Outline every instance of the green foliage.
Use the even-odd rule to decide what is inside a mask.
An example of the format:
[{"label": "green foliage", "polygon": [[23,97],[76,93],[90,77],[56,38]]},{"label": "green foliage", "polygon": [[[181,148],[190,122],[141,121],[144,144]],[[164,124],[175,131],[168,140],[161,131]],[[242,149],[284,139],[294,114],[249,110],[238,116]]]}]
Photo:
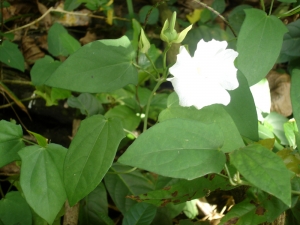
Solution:
[{"label": "green foliage", "polygon": [[[164,5],[147,5],[141,8],[138,14],[138,20],[134,20],[133,1],[128,0],[127,4],[130,21],[122,22],[132,30],[121,30],[128,35],[117,39],[97,40],[83,46],[60,24],[54,23],[48,31],[49,54],[35,62],[30,72],[32,83],[35,87],[35,94],[46,100],[46,106],[57,105],[59,100],[65,99],[70,107],[78,109],[83,119],[68,149],[50,142],[48,138],[32,131],[27,132],[35,137],[37,144],[25,138],[21,126],[4,120],[0,121],[0,168],[14,161],[20,169],[20,176],[12,176],[7,179],[18,191],[5,190],[0,187],[0,224],[48,224],[59,225],[64,212],[63,206],[67,199],[71,206],[79,203],[79,225],[114,225],[116,221],[110,210],[115,210],[124,225],[130,224],[143,225],[149,224],[164,225],[172,224],[175,217],[179,224],[208,224],[200,219],[196,203],[201,198],[218,193],[229,195],[242,191],[244,196],[221,220],[220,224],[232,224],[253,225],[273,221],[285,211],[287,216],[286,224],[299,224],[300,159],[299,150],[300,143],[299,126],[300,115],[299,32],[299,19],[285,26],[275,15],[281,14],[282,18],[297,13],[300,8],[289,0],[282,0],[286,6],[295,7],[288,11],[266,15],[262,0],[262,10],[246,5],[238,5],[228,15],[228,21],[238,37],[234,37],[228,27],[223,29],[215,23],[218,15],[208,9],[201,10],[200,18],[191,30],[187,21],[181,19],[182,33],[176,27],[176,12],[161,31],[157,19],[163,15],[161,8],[176,7],[175,1],[169,1]],[[168,78],[171,65],[167,63],[173,50],[172,42],[181,42],[185,34],[186,38],[182,42],[193,56],[200,38],[207,42],[213,39],[228,42],[230,48],[236,48],[238,53],[236,63],[239,87],[229,91],[230,103],[225,106],[214,104],[198,109],[193,106],[184,108],[178,95],[162,85]],[[249,87],[265,78],[276,62],[287,62],[291,75],[291,98],[294,120],[290,120],[274,112],[266,113],[262,122],[257,121],[256,107]],[[0,47],[0,61],[13,68],[24,71],[24,58],[8,34],[1,32],[1,36],[5,38]],[[71,11],[81,6],[97,11],[112,9],[108,0],[65,0],[65,10]],[[226,7],[225,1],[216,1],[210,7],[222,14]],[[183,77],[192,71],[187,67],[181,72]],[[8,94],[6,87],[1,85],[0,90]],[[208,51],[203,51],[203,56],[211,57]],[[196,98],[209,98],[208,93]],[[185,218],[199,220],[194,222]],[[196,70],[201,73],[201,66]],[[120,26],[119,21],[113,21]]]},{"label": "green foliage", "polygon": [[287,32],[286,28],[279,19],[274,16],[269,16],[265,13],[260,10],[256,9],[245,9],[246,17],[244,22],[241,28],[240,33],[238,37],[237,48],[239,55],[237,59],[237,68],[244,74],[247,79],[250,86],[251,86],[258,82],[267,75],[267,74],[273,66],[276,61],[279,54],[281,48],[283,35]]}]

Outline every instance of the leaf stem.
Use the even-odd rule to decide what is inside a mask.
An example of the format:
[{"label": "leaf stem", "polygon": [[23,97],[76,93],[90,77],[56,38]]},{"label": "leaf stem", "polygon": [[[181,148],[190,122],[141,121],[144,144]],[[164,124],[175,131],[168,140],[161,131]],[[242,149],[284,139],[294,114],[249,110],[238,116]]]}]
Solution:
[{"label": "leaf stem", "polygon": [[106,172],[109,174],[125,174],[130,173],[136,170],[137,168],[138,167],[134,167],[130,169],[125,171],[119,172]]},{"label": "leaf stem", "polygon": [[292,190],[291,193],[297,195],[299,195],[300,197],[300,191],[298,191]]},{"label": "leaf stem", "polygon": [[135,139],[138,137],[137,135],[132,132],[128,130],[123,128],[124,131],[129,134],[133,135]]},{"label": "leaf stem", "polygon": [[155,65],[149,55],[147,53],[145,54],[147,58],[151,64],[153,68],[157,75],[159,75],[159,73]]},{"label": "leaf stem", "polygon": [[260,0],[260,3],[263,11],[265,11],[265,7],[264,0]]},{"label": "leaf stem", "polygon": [[204,3],[198,0],[193,0],[196,2],[207,9],[212,12],[224,21],[225,23],[230,29],[235,37],[237,37],[237,35],[234,30],[232,26],[230,24],[221,14],[211,7]]},{"label": "leaf stem", "polygon": [[133,7],[132,0],[126,0],[127,4],[128,11],[130,19],[133,19],[134,17],[134,12]]},{"label": "leaf stem", "polygon": [[269,17],[271,15],[273,6],[274,0],[272,0],[271,3],[269,11]]},{"label": "leaf stem", "polygon": [[228,168],[226,162],[225,164],[225,169],[228,176],[229,181],[232,186],[237,186],[237,183],[234,181],[233,180],[231,176]]},{"label": "leaf stem", "polygon": [[161,78],[157,83],[151,93],[148,99],[148,100],[145,113],[144,122],[143,131],[144,133],[147,129],[148,118],[149,112],[150,107],[152,99],[155,94],[155,93],[159,87],[165,80],[164,78]]}]

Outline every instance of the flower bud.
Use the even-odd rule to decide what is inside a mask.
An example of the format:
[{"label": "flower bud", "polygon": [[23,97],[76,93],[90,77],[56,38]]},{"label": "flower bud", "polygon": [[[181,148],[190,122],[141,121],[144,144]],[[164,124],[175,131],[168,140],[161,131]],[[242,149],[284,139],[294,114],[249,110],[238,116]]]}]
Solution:
[{"label": "flower bud", "polygon": [[147,53],[150,47],[150,43],[147,38],[145,34],[143,29],[141,27],[141,32],[140,36],[139,45],[140,51],[143,53]]},{"label": "flower bud", "polygon": [[168,19],[165,22],[160,35],[161,40],[162,40],[170,44],[174,43],[178,43],[182,42],[185,37],[187,33],[192,27],[192,25],[191,25],[178,34],[176,30],[175,31],[176,17],[176,12],[173,12],[172,17],[170,23]]}]

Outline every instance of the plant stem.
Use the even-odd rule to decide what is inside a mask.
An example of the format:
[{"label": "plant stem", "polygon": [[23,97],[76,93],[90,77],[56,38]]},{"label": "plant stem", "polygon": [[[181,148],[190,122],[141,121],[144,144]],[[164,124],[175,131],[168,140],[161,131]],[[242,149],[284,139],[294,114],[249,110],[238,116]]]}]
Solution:
[{"label": "plant stem", "polygon": [[263,11],[265,11],[265,7],[264,0],[260,0],[260,3]]},{"label": "plant stem", "polygon": [[2,80],[1,82],[10,84],[14,84],[27,85],[33,85],[31,81],[27,81],[17,80]]},{"label": "plant stem", "polygon": [[128,130],[123,128],[124,131],[129,134],[133,135],[136,140],[137,136],[137,135],[132,132]]},{"label": "plant stem", "polygon": [[237,186],[236,182],[234,182],[231,176],[228,168],[226,162],[225,165],[225,169],[229,179],[230,184],[233,186]]},{"label": "plant stem", "polygon": [[298,191],[292,190],[291,193],[297,195],[299,195],[300,197],[300,191]]},{"label": "plant stem", "polygon": [[273,6],[274,0],[272,0],[271,3],[269,11],[269,15],[271,15]]},{"label": "plant stem", "polygon": [[[36,97],[31,97],[22,99],[20,100],[21,102],[28,101],[40,98],[40,96],[34,96]],[[13,105],[17,103],[13,102],[10,102],[12,103],[5,104],[0,106],[0,109],[5,108],[11,107]]]},{"label": "plant stem", "polygon": [[147,53],[145,54],[147,58],[151,64],[153,68],[157,75],[159,75],[159,73],[155,65],[148,54]]},{"label": "plant stem", "polygon": [[134,12],[133,7],[132,0],[126,0],[127,4],[128,11],[130,19],[133,19],[134,17]]},{"label": "plant stem", "polygon": [[0,186],[0,194],[3,199],[5,196],[2,190],[1,184]]},{"label": "plant stem", "polygon": [[156,91],[159,87],[165,80],[164,78],[161,78],[157,83],[151,93],[148,99],[147,105],[146,108],[145,116],[144,121],[143,131],[144,133],[147,129],[147,125],[149,112],[150,106],[152,99],[155,94]]},{"label": "plant stem", "polygon": [[227,20],[218,12],[206,4],[198,0],[193,0],[195,1],[202,6],[206,8],[210,11],[214,13],[216,15],[221,18],[230,29],[235,37],[237,37],[237,35],[234,30],[233,28]]}]

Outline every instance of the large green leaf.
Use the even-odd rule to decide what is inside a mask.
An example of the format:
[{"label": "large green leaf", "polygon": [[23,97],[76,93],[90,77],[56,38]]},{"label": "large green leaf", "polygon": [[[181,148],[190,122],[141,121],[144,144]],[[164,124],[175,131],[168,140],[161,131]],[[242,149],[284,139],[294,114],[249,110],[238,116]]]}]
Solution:
[{"label": "large green leaf", "polygon": [[45,57],[40,59],[36,61],[34,65],[30,71],[31,78],[33,85],[37,86],[40,85],[44,85],[46,80],[48,79],[61,64],[61,62],[55,60],[51,57],[47,55]]},{"label": "large green leaf", "polygon": [[228,180],[224,178],[214,174],[209,176],[209,178],[202,177],[189,181],[190,180],[181,179],[174,183],[166,186],[160,189],[156,190],[136,196],[130,196],[130,198],[140,202],[140,201],[156,205],[157,206],[163,206],[163,207],[172,203],[176,204],[183,203],[190,200],[199,198],[204,197],[208,194],[208,189],[210,192],[219,189],[225,189],[230,186]]},{"label": "large green leaf", "polygon": [[273,16],[269,16],[261,10],[255,9],[245,9],[246,14],[246,18],[241,28],[238,39],[237,45],[237,49],[239,54],[237,58],[237,68],[242,71],[248,81],[250,87],[266,76],[269,71],[271,70],[275,63],[280,52],[283,40],[283,36],[287,31],[287,29],[281,21],[277,17]]},{"label": "large green leaf", "polygon": [[121,165],[117,163],[112,166],[110,170],[111,172],[107,173],[105,177],[104,176],[105,185],[112,199],[117,207],[122,213],[124,215],[130,208],[132,206],[138,202],[131,200],[125,196],[137,195],[148,192],[153,190],[153,186],[150,181],[143,176],[140,171],[136,170],[129,173],[125,172],[133,168],[127,166]]},{"label": "large green leaf", "polygon": [[124,35],[122,38],[111,40],[101,40],[90,43],[82,47],[68,58],[50,77],[46,82],[47,85],[79,92],[97,93],[113,91],[123,87],[130,83],[135,84],[138,82],[137,71],[132,63],[135,57],[135,53],[128,38]]},{"label": "large green leaf", "polygon": [[238,75],[239,87],[233,91],[229,91],[230,97],[231,95],[231,100],[229,104],[225,108],[226,110],[232,118],[236,125],[241,135],[246,137],[254,141],[258,141],[258,126],[256,109],[252,95],[247,81],[245,77],[238,70]]},{"label": "large green leaf", "polygon": [[[292,77],[291,82],[291,88],[290,92],[292,105],[293,113],[293,115],[295,119],[297,124],[298,130],[300,130],[300,93],[299,89],[300,85],[300,68],[299,64],[300,60],[298,60],[291,62],[289,69]],[[297,147],[300,148],[300,146]]]},{"label": "large green leaf", "polygon": [[20,71],[24,71],[24,58],[18,47],[19,46],[7,40],[4,40],[2,44],[0,46],[0,61],[4,63],[13,68],[20,70]]},{"label": "large green leaf", "polygon": [[150,204],[146,203],[138,203],[134,205],[125,213],[123,220],[122,225],[150,225],[155,216],[157,209],[156,207]]},{"label": "large green leaf", "polygon": [[251,183],[262,190],[275,196],[287,205],[291,207],[291,194],[290,173],[283,162],[280,157],[263,146],[258,144],[253,144],[243,148],[239,149],[231,153],[230,156],[231,162],[245,178]]},{"label": "large green leaf", "polygon": [[168,98],[167,108],[160,113],[159,117],[159,121],[161,122],[168,119],[177,118],[183,118],[198,121],[204,123],[216,123],[223,134],[224,138],[224,142],[221,150],[224,152],[229,152],[240,147],[244,146],[242,139],[238,130],[234,122],[230,116],[222,106],[216,104],[202,108],[203,109],[199,110],[193,107],[183,107],[179,105],[179,100],[177,95],[174,91]]},{"label": "large green leaf", "polygon": [[104,176],[112,164],[119,144],[121,140],[125,137],[121,123],[118,119],[107,119],[101,115],[94,115],[82,121],[77,133],[73,140],[67,153],[64,165],[64,182],[69,202],[71,206],[87,195],[98,186]]},{"label": "large green leaf", "polygon": [[2,220],[4,225],[11,225],[15,224],[22,225],[28,225],[32,224],[32,217],[31,210],[25,199],[21,196],[20,192],[13,191],[8,193],[5,197],[0,200],[0,225]]},{"label": "large green leaf", "polygon": [[18,156],[18,151],[22,149],[25,145],[22,139],[23,134],[21,126],[12,123],[1,119],[0,124],[0,168],[12,162],[20,159],[19,154]]},{"label": "large green leaf", "polygon": [[63,162],[67,151],[64,147],[56,144],[48,144],[47,147],[33,146],[29,146],[22,149],[19,153],[22,161],[20,179],[20,184],[28,203],[35,212],[49,223],[52,224],[63,205],[66,199],[66,194],[62,179]]},{"label": "large green leaf", "polygon": [[162,175],[177,178],[194,179],[205,175],[209,173],[220,172],[225,164],[225,155],[220,149],[223,143],[223,137],[222,133],[217,125],[213,123],[207,124],[194,120],[180,119],[171,119],[155,125],[138,137],[135,141],[118,160],[120,163],[144,169]]},{"label": "large green leaf", "polygon": [[73,53],[81,47],[80,43],[73,37],[72,36],[68,34],[68,32],[62,25],[58,23],[54,23],[51,27],[48,32],[47,41],[48,39],[48,51],[54,56],[67,56]]},{"label": "large green leaf", "polygon": [[103,183],[100,183],[95,189],[80,202],[80,206],[79,223],[81,225],[104,225],[111,224],[113,225],[114,223],[113,221],[109,219],[108,214],[108,210],[107,193]]}]

